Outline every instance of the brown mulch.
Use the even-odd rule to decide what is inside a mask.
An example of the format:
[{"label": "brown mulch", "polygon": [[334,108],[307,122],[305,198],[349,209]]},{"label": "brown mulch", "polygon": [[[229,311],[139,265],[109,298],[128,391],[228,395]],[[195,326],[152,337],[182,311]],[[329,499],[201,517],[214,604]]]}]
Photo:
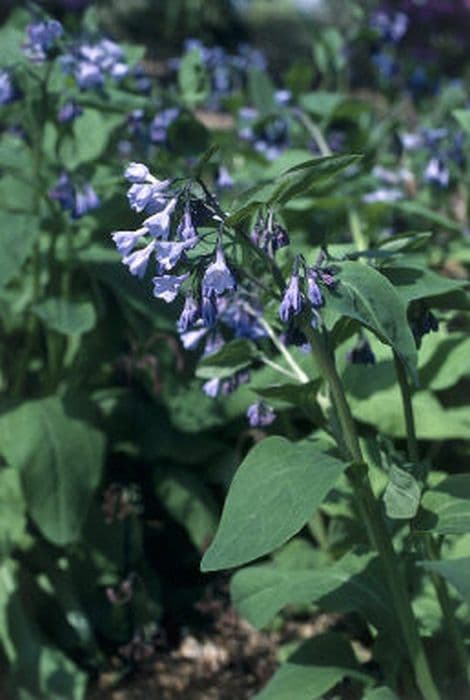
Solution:
[{"label": "brown mulch", "polygon": [[213,621],[208,632],[188,631],[182,636],[179,646],[174,649],[159,649],[148,659],[137,667],[134,673],[116,685],[116,673],[102,675],[87,697],[91,700],[250,700],[266,683],[277,668],[276,656],[280,644],[291,641],[300,641],[325,631],[335,624],[337,617],[332,615],[320,615],[310,622],[290,622],[285,624],[279,632],[260,632],[241,619],[223,598],[214,598],[199,604],[199,609]]}]

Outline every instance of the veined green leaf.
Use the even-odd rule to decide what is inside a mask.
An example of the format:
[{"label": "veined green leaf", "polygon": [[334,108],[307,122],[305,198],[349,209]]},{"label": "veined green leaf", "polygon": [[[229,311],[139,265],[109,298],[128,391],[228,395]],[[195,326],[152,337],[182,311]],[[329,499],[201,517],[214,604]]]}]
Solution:
[{"label": "veined green leaf", "polygon": [[252,449],[239,468],[229,489],[220,524],[214,540],[202,560],[201,569],[207,571],[235,567],[267,554],[285,542],[303,527],[331,489],[347,464],[322,451],[321,445],[306,440],[298,443],[292,443],[283,438],[275,436],[263,440]]}]

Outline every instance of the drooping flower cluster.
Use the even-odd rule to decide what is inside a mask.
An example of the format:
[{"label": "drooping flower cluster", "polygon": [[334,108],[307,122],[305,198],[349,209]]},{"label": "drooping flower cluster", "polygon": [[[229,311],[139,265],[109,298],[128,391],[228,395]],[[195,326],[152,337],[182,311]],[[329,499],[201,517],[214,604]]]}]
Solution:
[{"label": "drooping flower cluster", "polygon": [[[257,68],[265,71],[267,63],[264,53],[245,44],[239,45],[237,53],[233,54],[229,53],[221,46],[207,47],[199,39],[187,39],[184,48],[186,52],[197,50],[200,54],[201,60],[207,73],[210,91],[206,107],[217,108],[223,98],[240,89],[246,81],[247,72],[251,68]],[[174,58],[169,61],[170,68],[178,70],[181,62],[179,58]]]},{"label": "drooping flower cluster", "polygon": [[324,297],[320,286],[333,288],[337,281],[332,270],[324,265],[324,257],[321,253],[317,264],[310,267],[297,258],[294,264],[293,272],[288,281],[279,309],[279,316],[284,323],[290,323],[294,317],[299,315],[309,305],[311,313],[311,323],[314,328],[318,325],[319,315],[319,309],[324,305]]},{"label": "drooping flower cluster", "polygon": [[289,127],[287,120],[282,115],[274,115],[268,118],[261,118],[256,109],[251,107],[245,107],[239,110],[239,115],[240,123],[239,134],[240,138],[250,143],[256,151],[264,156],[267,160],[272,161],[279,157],[284,150],[288,147],[290,142]]},{"label": "drooping flower cluster", "polygon": [[64,33],[63,27],[60,22],[54,19],[47,19],[29,24],[26,30],[27,34],[27,39],[23,46],[23,50],[26,56],[34,63],[42,63],[47,59],[50,52],[56,47],[57,41]]},{"label": "drooping flower cluster", "polygon": [[107,75],[119,81],[129,73],[129,67],[125,60],[123,49],[116,43],[106,38],[95,42],[89,41],[80,41],[73,45],[60,59],[61,65],[64,72],[73,76],[79,88],[83,90],[102,87]]},{"label": "drooping flower cluster", "polygon": [[381,40],[386,42],[397,43],[404,37],[408,29],[409,23],[409,17],[403,12],[398,12],[391,14],[381,11],[372,16],[371,27],[373,29],[378,33]]},{"label": "drooping flower cluster", "polygon": [[289,245],[289,237],[285,228],[273,219],[272,212],[269,212],[265,218],[259,217],[250,234],[250,238],[252,242],[270,257],[273,258],[278,250]]},{"label": "drooping flower cluster", "polygon": [[100,199],[90,183],[85,183],[81,185],[74,184],[67,172],[61,174],[55,186],[49,192],[50,198],[58,202],[62,209],[69,212],[72,219],[78,219],[100,206]]},{"label": "drooping flower cluster", "polygon": [[418,315],[411,321],[411,327],[415,340],[417,348],[420,348],[423,336],[432,332],[437,332],[439,328],[439,322],[432,312],[428,309],[422,309]]}]

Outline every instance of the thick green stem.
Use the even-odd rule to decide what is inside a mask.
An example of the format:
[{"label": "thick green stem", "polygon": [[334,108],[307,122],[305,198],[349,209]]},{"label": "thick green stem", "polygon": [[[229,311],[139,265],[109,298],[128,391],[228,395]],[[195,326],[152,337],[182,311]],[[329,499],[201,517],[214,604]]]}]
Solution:
[{"label": "thick green stem", "polygon": [[414,670],[417,685],[425,700],[439,700],[440,696],[431,674],[422,642],[419,636],[406,585],[393,544],[380,509],[370,486],[358,437],[353,418],[332,356],[322,334],[318,330],[305,329],[310,339],[315,360],[322,376],[329,384],[343,433],[344,442],[348,451],[348,457],[354,462],[347,473],[356,494],[372,545],[377,551],[381,560],[410,660]]},{"label": "thick green stem", "polygon": [[[443,578],[436,573],[432,573],[431,578],[442,612],[447,629],[449,638],[454,647],[456,654],[455,658],[459,665],[465,683],[469,683],[469,662],[465,644],[456,621],[451,599],[447,585]],[[394,360],[396,373],[400,389],[406,429],[408,457],[412,463],[419,464],[419,451],[414,418],[411,391],[404,367],[396,353],[394,351]],[[439,549],[432,535],[426,532],[423,536],[426,556],[432,560],[439,560]]]}]

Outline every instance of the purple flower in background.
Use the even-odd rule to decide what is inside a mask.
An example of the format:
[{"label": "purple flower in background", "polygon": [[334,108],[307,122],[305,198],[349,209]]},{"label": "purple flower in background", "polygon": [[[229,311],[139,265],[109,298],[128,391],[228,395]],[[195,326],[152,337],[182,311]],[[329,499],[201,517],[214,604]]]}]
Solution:
[{"label": "purple flower in background", "polygon": [[5,70],[0,70],[0,105],[5,105],[10,103],[14,101],[18,97],[18,93],[15,89],[12,82],[11,76],[9,72]]},{"label": "purple flower in background", "polygon": [[147,229],[144,227],[134,231],[117,231],[112,234],[112,238],[120,254],[124,256],[129,255],[141,237],[148,233]]},{"label": "purple flower in background", "polygon": [[195,324],[199,317],[200,312],[198,304],[192,295],[190,294],[186,297],[183,309],[177,322],[177,329],[180,334],[186,333],[189,328]]},{"label": "purple flower in background", "polygon": [[224,254],[220,244],[217,249],[215,261],[208,266],[204,275],[202,283],[202,290],[203,296],[208,297],[213,295],[220,296],[226,291],[233,291],[236,287],[236,283],[232,274],[226,264]]},{"label": "purple flower in background", "polygon": [[217,177],[216,182],[217,187],[221,189],[230,189],[234,184],[233,178],[231,176],[226,166],[222,165],[219,168]]},{"label": "purple flower in background", "polygon": [[246,414],[249,423],[251,427],[266,427],[273,423],[276,418],[276,415],[273,409],[263,401],[257,401],[249,406]]},{"label": "purple flower in background", "polygon": [[376,359],[371,347],[367,339],[362,337],[361,337],[353,348],[347,353],[347,360],[353,364],[375,364]]},{"label": "purple flower in background", "polygon": [[128,74],[129,68],[124,59],[124,53],[119,45],[108,39],[103,39],[93,44],[85,41],[76,43],[67,54],[63,55],[60,60],[62,68],[65,73],[72,74],[81,90],[102,87],[107,75],[119,80]]},{"label": "purple flower in background", "polygon": [[69,123],[71,122],[83,113],[83,109],[73,100],[68,100],[61,106],[58,112],[58,121],[61,123]]},{"label": "purple flower in background", "polygon": [[436,157],[432,157],[426,167],[424,173],[424,178],[427,183],[439,186],[439,187],[443,188],[448,187],[450,175],[448,169],[440,158]]},{"label": "purple flower in background", "polygon": [[299,287],[299,278],[297,273],[294,273],[291,277],[289,283],[286,288],[280,307],[279,312],[280,317],[283,322],[288,322],[293,316],[298,314],[302,310],[303,304],[303,299]]},{"label": "purple flower in background", "polygon": [[146,247],[131,253],[123,258],[122,262],[128,267],[131,274],[140,278],[141,278],[145,275],[150,257],[155,248],[155,241],[151,241]]},{"label": "purple flower in background", "polygon": [[384,79],[389,80],[396,76],[399,72],[399,65],[393,57],[387,53],[383,52],[378,52],[380,53],[375,53],[372,57],[372,61],[379,73]]},{"label": "purple flower in background", "polygon": [[32,23],[28,25],[26,30],[27,34],[27,40],[23,46],[23,51],[28,58],[34,62],[40,63],[46,60],[48,52],[53,48],[57,40],[63,33],[63,27],[59,21],[52,19]]},{"label": "purple flower in background", "polygon": [[93,187],[87,182],[80,191],[77,188],[75,195],[75,205],[71,216],[76,219],[80,218],[89,212],[99,207],[101,202]]},{"label": "purple flower in background", "polygon": [[[144,224],[148,229],[152,237],[167,240],[170,234],[171,220],[171,216],[176,206],[177,202],[177,198],[171,198],[160,211],[152,215],[145,220]],[[135,185],[132,187],[147,187],[144,185]],[[152,197],[155,197],[155,188],[154,190]],[[150,186],[154,189],[155,185]],[[157,195],[160,190],[157,189]]]},{"label": "purple flower in background", "polygon": [[147,166],[141,163],[132,162],[126,167],[124,175],[127,180],[132,183],[138,183],[142,184],[148,179],[150,174]]},{"label": "purple flower in background", "polygon": [[152,280],[154,287],[153,293],[156,298],[163,299],[165,302],[170,303],[176,299],[182,285],[189,276],[189,272],[179,276],[171,275],[156,276]]},{"label": "purple flower in background", "polygon": [[83,186],[79,189],[72,182],[69,175],[65,172],[60,176],[56,186],[49,191],[49,196],[60,204],[63,210],[70,212],[73,219],[79,219],[90,211],[96,209],[100,204],[99,198],[92,186],[88,183]]},{"label": "purple flower in background", "polygon": [[150,140],[154,143],[160,144],[166,142],[168,128],[179,115],[179,108],[168,108],[156,114],[150,125],[150,133],[149,131]]},{"label": "purple flower in background", "polygon": [[394,43],[398,43],[406,33],[409,25],[409,18],[404,12],[398,12],[392,15],[382,11],[375,14],[371,22],[371,27],[378,32],[382,40]]}]

